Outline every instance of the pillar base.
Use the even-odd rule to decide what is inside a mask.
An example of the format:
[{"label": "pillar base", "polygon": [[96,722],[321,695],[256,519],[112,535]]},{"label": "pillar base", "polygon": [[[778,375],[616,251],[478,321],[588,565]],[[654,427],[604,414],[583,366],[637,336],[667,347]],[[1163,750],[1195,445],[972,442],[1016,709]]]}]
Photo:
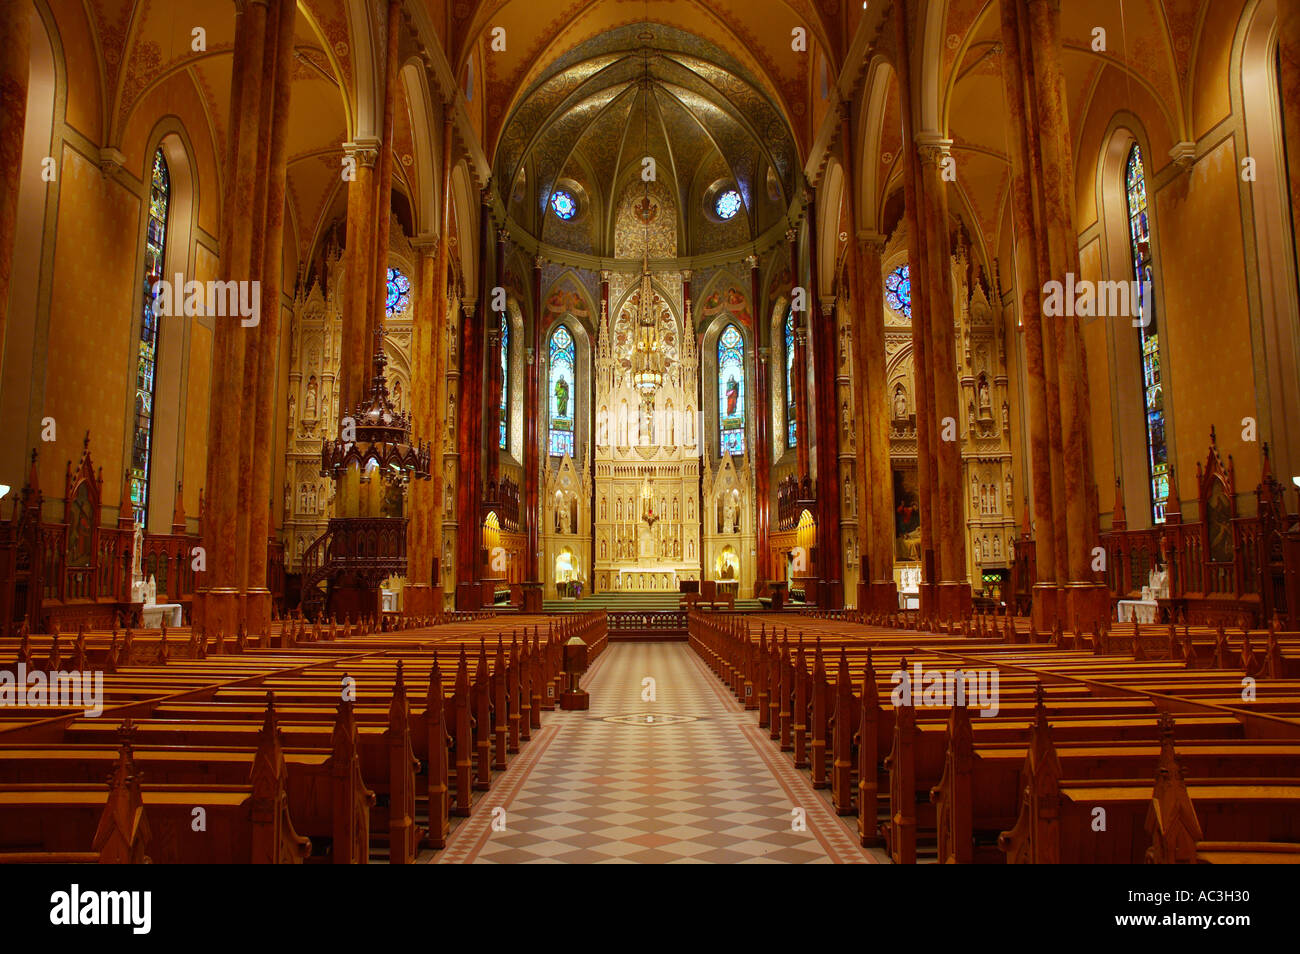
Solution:
[{"label": "pillar base", "polygon": [[589,709],[590,701],[589,694],[584,690],[568,690],[561,694],[560,709],[564,711],[584,711]]},{"label": "pillar base", "polygon": [[967,582],[941,582],[936,586],[937,606],[936,616],[942,621],[951,621],[967,619],[971,615],[972,601],[971,585]]},{"label": "pillar base", "polygon": [[540,582],[524,582],[522,586],[523,605],[521,610],[527,614],[539,614],[543,612],[544,585]]},{"label": "pillar base", "polygon": [[938,584],[924,581],[918,585],[918,611],[922,619],[936,616],[938,612]]},{"label": "pillar base", "polygon": [[1058,592],[1055,583],[1036,583],[1032,590],[1032,602],[1030,615],[1032,628],[1036,632],[1051,632],[1058,615]]},{"label": "pillar base", "polygon": [[213,588],[195,594],[192,613],[196,620],[194,625],[202,630],[209,637],[215,637],[219,634],[224,634],[233,639],[237,633],[241,614],[241,593],[233,588]]},{"label": "pillar base", "polygon": [[892,580],[885,581],[858,582],[858,604],[860,612],[871,614],[886,614],[898,612],[897,584]]},{"label": "pillar base", "polygon": [[455,610],[460,611],[473,611],[481,608],[481,589],[477,583],[469,582],[461,582],[456,585],[455,598]]},{"label": "pillar base", "polygon": [[349,575],[345,575],[332,582],[328,599],[328,615],[337,620],[356,620],[378,618],[381,614],[381,599],[378,587],[371,586]]},{"label": "pillar base", "polygon": [[435,612],[435,592],[432,586],[425,584],[412,584],[408,583],[403,590],[403,613],[412,616],[421,616],[430,615]]},{"label": "pillar base", "polygon": [[1062,631],[1069,632],[1092,633],[1094,627],[1107,628],[1111,618],[1111,595],[1105,584],[1089,582],[1067,583],[1062,593],[1065,602],[1062,623]]},{"label": "pillar base", "polygon": [[243,619],[247,634],[268,634],[270,630],[272,601],[272,596],[269,590],[265,588],[253,588],[246,591],[244,598],[244,614]]}]

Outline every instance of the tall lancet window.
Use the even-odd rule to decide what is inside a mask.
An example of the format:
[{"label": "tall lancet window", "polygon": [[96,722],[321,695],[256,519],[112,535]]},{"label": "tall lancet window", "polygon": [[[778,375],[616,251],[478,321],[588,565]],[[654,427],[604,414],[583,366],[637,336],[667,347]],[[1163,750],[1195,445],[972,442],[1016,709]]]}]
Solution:
[{"label": "tall lancet window", "polygon": [[152,169],[145,243],[143,311],[138,344],[135,401],[135,423],[130,478],[130,489],[135,521],[147,524],[158,341],[159,333],[159,319],[154,309],[154,284],[162,280],[164,271],[170,195],[169,170],[161,147],[155,154]]},{"label": "tall lancet window", "polygon": [[1153,523],[1163,523],[1170,490],[1160,358],[1159,335],[1152,280],[1151,238],[1143,163],[1139,148],[1135,143],[1130,152],[1126,167],[1126,192],[1132,260],[1135,278],[1138,284],[1139,332],[1142,372],[1142,383]]},{"label": "tall lancet window", "polygon": [[785,359],[786,440],[787,447],[792,448],[797,445],[797,426],[796,403],[794,384],[794,318],[793,309],[788,309],[786,315],[784,327]]},{"label": "tall lancet window", "polygon": [[745,451],[745,348],[743,338],[736,325],[728,324],[718,339],[719,420],[721,454],[743,455]]},{"label": "tall lancet window", "polygon": [[560,325],[551,334],[549,350],[549,455],[559,457],[574,454],[575,395],[574,390],[576,358],[574,340],[565,326]]},{"label": "tall lancet window", "polygon": [[507,448],[508,438],[508,403],[510,390],[509,369],[509,324],[507,315],[503,310],[501,317],[500,336],[501,340],[500,359],[501,369],[500,388],[499,423],[499,446],[502,450]]}]

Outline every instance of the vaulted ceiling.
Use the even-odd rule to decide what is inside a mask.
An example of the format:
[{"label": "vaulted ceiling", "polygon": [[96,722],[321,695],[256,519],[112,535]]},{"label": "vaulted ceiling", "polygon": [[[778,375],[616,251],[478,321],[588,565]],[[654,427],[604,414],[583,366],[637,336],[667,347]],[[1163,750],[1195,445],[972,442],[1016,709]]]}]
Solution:
[{"label": "vaulted ceiling", "polygon": [[[840,3],[809,0],[627,0],[611,3],[600,0],[569,0],[551,4],[525,0],[447,0],[450,10],[448,47],[452,61],[460,69],[476,51],[481,56],[488,120],[485,145],[491,149],[520,97],[558,60],[596,37],[635,23],[648,22],[696,37],[711,47],[731,51],[760,87],[792,120],[802,138],[809,70],[809,49],[829,50],[837,68],[847,37],[839,23]],[[792,30],[805,30],[806,49],[793,49]],[[498,28],[505,45],[489,42]]]},{"label": "vaulted ceiling", "polygon": [[[639,182],[644,157],[655,159],[655,178],[676,199],[680,234],[691,251],[748,241],[787,208],[799,177],[799,157],[792,132],[778,105],[767,96],[761,83],[741,61],[694,34],[657,24],[627,24],[589,40],[550,63],[521,97],[507,122],[495,156],[494,180],[503,192],[501,197],[521,226],[538,235],[544,230],[549,199],[558,182],[576,183],[589,207],[590,219],[576,250],[611,254],[614,207],[630,182]],[[718,183],[734,186],[742,196],[744,229],[727,228],[706,218],[703,202]]]}]

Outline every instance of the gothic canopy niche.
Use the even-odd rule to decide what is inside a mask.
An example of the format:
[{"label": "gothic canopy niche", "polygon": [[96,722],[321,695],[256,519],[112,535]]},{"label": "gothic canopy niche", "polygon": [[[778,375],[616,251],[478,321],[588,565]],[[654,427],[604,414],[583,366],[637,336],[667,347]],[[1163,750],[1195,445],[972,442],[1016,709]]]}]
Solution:
[{"label": "gothic canopy niche", "polygon": [[[557,248],[605,257],[628,255],[622,233],[629,224],[627,211],[654,216],[653,230],[671,230],[676,241],[653,244],[681,256],[740,247],[774,224],[788,211],[799,169],[798,151],[785,116],[754,75],[737,59],[701,37],[660,23],[633,23],[586,40],[553,62],[520,96],[503,127],[493,174],[509,215],[519,226]],[[648,201],[642,174],[646,157],[654,158],[654,183]]]}]

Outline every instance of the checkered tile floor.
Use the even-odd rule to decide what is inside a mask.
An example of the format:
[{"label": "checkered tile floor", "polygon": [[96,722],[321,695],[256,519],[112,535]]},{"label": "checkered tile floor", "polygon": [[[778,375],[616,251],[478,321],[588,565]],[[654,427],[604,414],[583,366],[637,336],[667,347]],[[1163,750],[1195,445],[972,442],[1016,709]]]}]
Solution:
[{"label": "checkered tile floor", "polygon": [[[755,713],[743,711],[685,643],[611,643],[584,682],[592,698],[589,712],[546,713],[543,726],[438,855],[437,862],[528,863],[870,863],[876,859],[858,846],[847,824],[832,813],[827,802],[756,727]],[[644,679],[654,679],[654,700],[643,701]]]}]

